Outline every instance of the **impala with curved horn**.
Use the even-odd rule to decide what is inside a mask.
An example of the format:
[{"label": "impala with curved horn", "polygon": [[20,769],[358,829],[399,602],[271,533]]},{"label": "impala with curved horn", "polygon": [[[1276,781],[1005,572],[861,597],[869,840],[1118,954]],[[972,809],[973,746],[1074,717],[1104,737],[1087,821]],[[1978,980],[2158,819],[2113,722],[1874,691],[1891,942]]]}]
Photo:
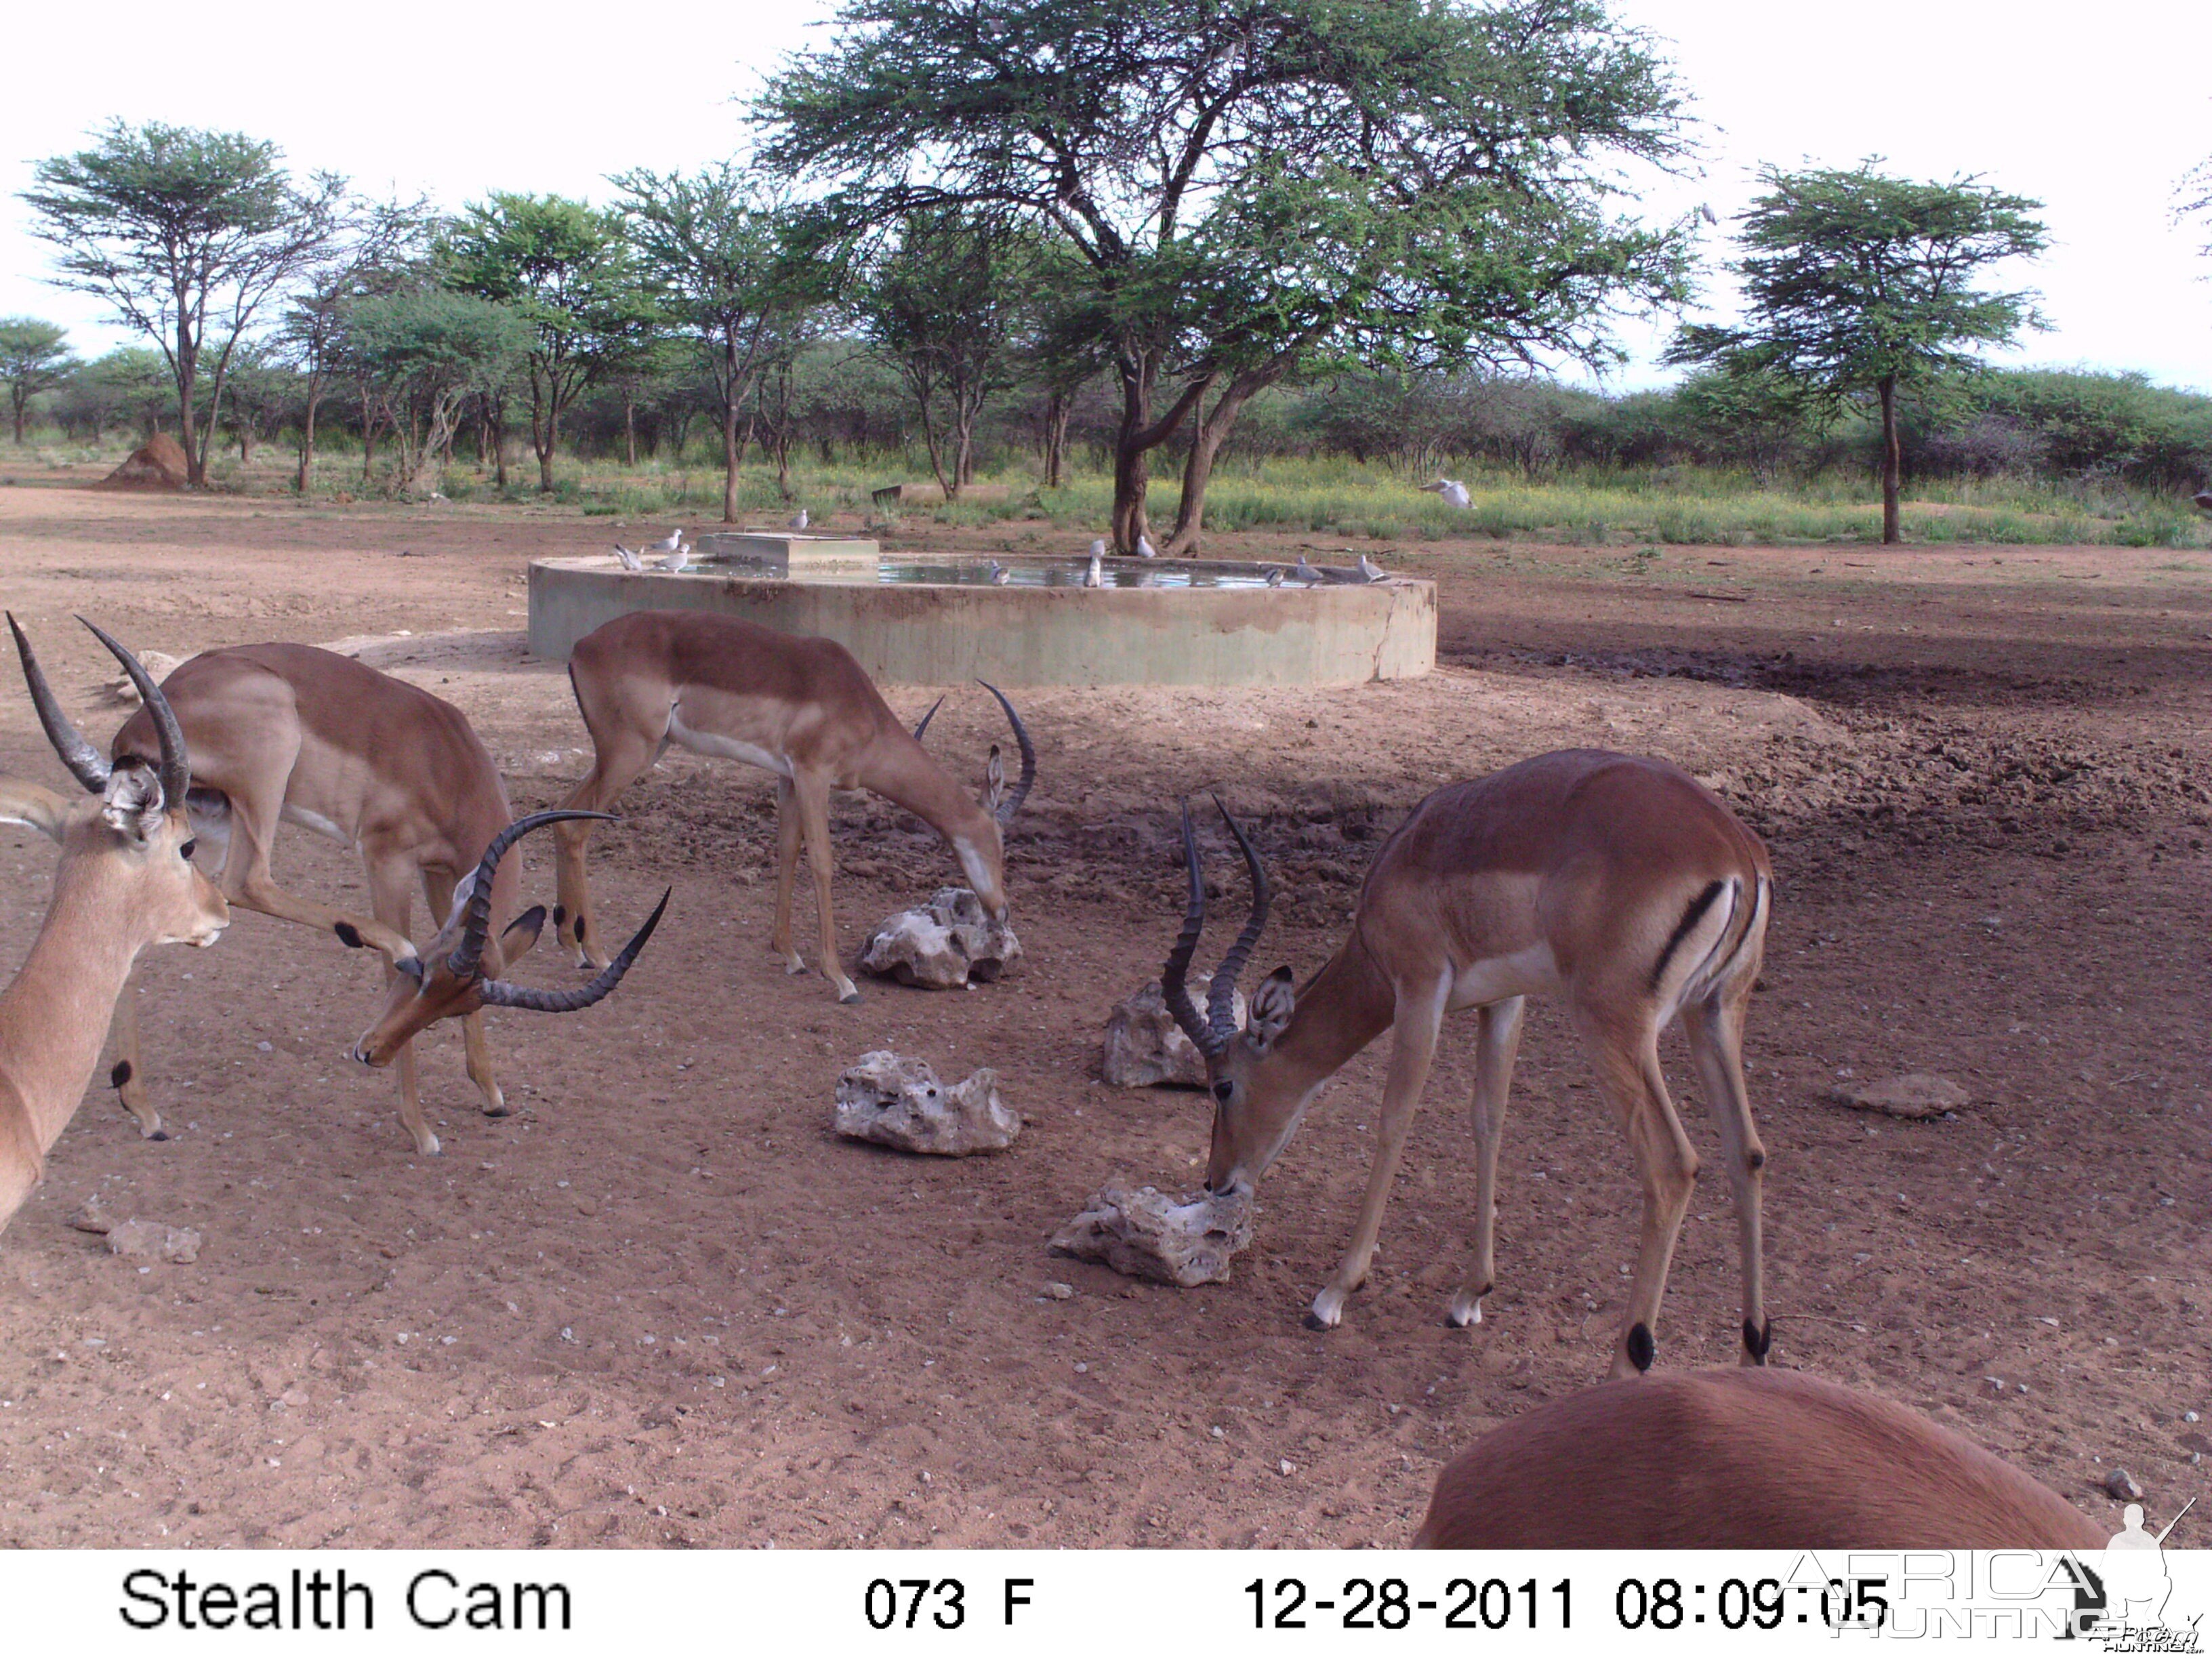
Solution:
[{"label": "impala with curved horn", "polygon": [[[508,825],[495,836],[471,877],[458,889],[447,921],[432,944],[410,962],[402,962],[383,1015],[355,1047],[354,1057],[372,1066],[385,1066],[415,1034],[440,1019],[466,1016],[484,1005],[564,1013],[587,1008],[610,994],[621,981],[660,921],[673,888],[666,890],[643,925],[605,969],[587,986],[556,992],[512,984],[485,972],[494,880],[505,854],[517,840],[542,826],[582,817],[611,819],[611,814],[551,811],[535,813]],[[501,939],[501,954],[513,960],[530,947],[519,938],[526,929],[532,944],[546,917],[544,906],[534,906],[509,926]]]},{"label": "impala with curved horn", "polygon": [[[109,766],[80,738],[54,746],[89,799],[73,801],[27,781],[0,776],[0,819],[27,825],[57,841],[62,848],[50,909],[19,974],[0,995],[0,1229],[42,1178],[45,1158],[76,1109],[98,1061],[108,1025],[140,951],[166,942],[212,946],[230,919],[224,896],[191,862],[196,848],[185,804],[191,784],[190,755],[177,720],[158,687],[132,654],[96,625],[85,623],[118,659],[143,696],[158,739],[158,763]],[[43,724],[76,736],[52,699],[26,636],[11,615],[8,618]]]},{"label": "impala with curved horn", "polygon": [[[765,769],[777,777],[778,863],[773,948],[794,975],[807,969],[792,939],[793,898],[802,836],[816,886],[822,970],[844,1003],[860,995],[840,965],[832,905],[829,803],[832,788],[866,788],[920,816],[946,839],[985,909],[1001,921],[1006,915],[1002,832],[1029,794],[1037,773],[1035,745],[1011,700],[987,684],[1009,718],[1022,763],[1019,779],[1009,788],[998,746],[990,749],[983,803],[930,757],[920,741],[936,708],[909,734],[848,651],[831,640],[788,635],[736,618],[699,612],[644,610],[611,621],[575,643],[568,668],[579,708],[594,744],[594,765],[562,805],[601,813],[672,745]],[[559,885],[554,921],[580,967],[604,968],[584,866],[589,825],[559,829]]]},{"label": "impala with curved horn", "polygon": [[[180,665],[161,689],[196,757],[189,810],[230,904],[327,931],[349,947],[372,946],[385,957],[388,978],[411,977],[421,963],[409,930],[418,881],[436,918],[452,915],[456,884],[479,864],[485,848],[514,820],[501,778],[488,752],[459,709],[426,691],[343,655],[305,645],[273,643],[211,650]],[[279,822],[295,823],[360,854],[368,879],[372,914],[367,916],[295,896],[276,885],[270,854]],[[491,979],[536,942],[537,928],[508,927],[520,908],[512,866],[495,870],[488,890],[491,923],[483,959]],[[159,1136],[161,1118],[147,1099],[132,1000],[125,999],[117,1022],[118,1056],[110,1079],[149,1137]],[[495,1078],[479,1011],[463,1016],[466,1067],[489,1116],[507,1111]],[[411,1047],[402,1047],[398,1067],[402,1119],[419,1153],[435,1154],[440,1145],[422,1115]],[[27,661],[46,732],[76,769],[105,764],[66,722]],[[117,763],[146,757],[158,738],[149,705],[125,722],[110,748]]]},{"label": "impala with curved horn", "polygon": [[1740,1043],[1769,915],[1771,872],[1763,844],[1710,792],[1667,762],[1587,750],[1547,754],[1431,794],[1385,842],[1368,873],[1347,939],[1315,977],[1295,990],[1288,967],[1271,974],[1254,995],[1243,1029],[1232,1023],[1237,978],[1267,922],[1267,878],[1249,836],[1229,821],[1255,887],[1250,918],[1213,979],[1201,1020],[1185,982],[1205,920],[1205,884],[1187,802],[1182,825],[1190,893],[1184,925],[1162,974],[1166,1006],[1206,1057],[1215,1107],[1206,1188],[1218,1194],[1248,1190],[1285,1148],[1323,1083],[1386,1029],[1394,1034],[1375,1160],[1346,1255],[1306,1316],[1315,1328],[1335,1327],[1374,1255],[1389,1190],[1449,1012],[1478,1009],[1474,1260],[1469,1282],[1451,1298],[1450,1322],[1474,1325],[1492,1284],[1497,1158],[1527,996],[1558,994],[1596,1068],[1601,1091],[1625,1128],[1644,1198],[1639,1249],[1610,1374],[1630,1377],[1650,1367],[1666,1272],[1698,1165],[1666,1089],[1656,1048],[1659,1030],[1679,1018],[1721,1137],[1736,1200],[1743,1273],[1743,1364],[1763,1364],[1772,1334],[1763,1309],[1759,1194],[1764,1159],[1743,1082]]}]

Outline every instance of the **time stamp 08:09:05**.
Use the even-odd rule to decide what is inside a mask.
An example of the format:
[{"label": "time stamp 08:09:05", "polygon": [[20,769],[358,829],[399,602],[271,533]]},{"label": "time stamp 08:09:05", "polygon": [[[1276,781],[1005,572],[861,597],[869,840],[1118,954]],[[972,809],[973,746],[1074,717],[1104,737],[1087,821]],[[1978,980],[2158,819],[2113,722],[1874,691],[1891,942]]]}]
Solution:
[{"label": "time stamp 08:09:05", "polygon": [[[1458,1577],[1447,1581],[1439,1595],[1417,1597],[1406,1579],[1352,1577],[1334,1595],[1316,1594],[1299,1578],[1255,1579],[1246,1585],[1255,1628],[1295,1630],[1320,1626],[1351,1629],[1401,1630],[1434,1622],[1447,1629],[1570,1629],[1573,1627],[1573,1583],[1566,1578],[1540,1588],[1537,1581]],[[1626,1577],[1616,1582],[1613,1609],[1618,1628],[1670,1631],[1691,1625],[1772,1631],[1787,1624],[1863,1627],[1880,1625],[1889,1609],[1882,1577],[1785,1584],[1773,1578],[1685,1584],[1678,1579]]]}]

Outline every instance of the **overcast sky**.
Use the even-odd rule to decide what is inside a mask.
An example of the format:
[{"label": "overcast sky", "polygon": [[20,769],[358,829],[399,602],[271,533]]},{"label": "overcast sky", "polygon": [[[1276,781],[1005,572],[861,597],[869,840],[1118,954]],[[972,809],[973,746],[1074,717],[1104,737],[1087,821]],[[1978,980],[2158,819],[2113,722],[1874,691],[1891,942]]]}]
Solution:
[{"label": "overcast sky", "polygon": [[[213,10],[112,0],[90,12],[44,5],[14,13],[7,33],[15,70],[0,109],[0,314],[31,313],[69,324],[80,350],[100,350],[121,339],[94,304],[45,284],[48,249],[28,235],[21,191],[37,159],[67,150],[112,116],[230,129],[277,141],[295,167],[337,169],[367,187],[422,191],[449,208],[492,188],[605,196],[604,175],[635,166],[684,168],[738,149],[744,130],[732,98],[811,38],[828,4],[671,0],[592,15],[400,0],[371,9],[235,0]],[[2051,328],[2004,361],[2142,369],[2162,382],[2212,392],[2212,267],[2200,252],[2212,224],[2172,225],[2175,183],[2212,151],[2212,6],[2203,0],[2120,0],[2063,13],[1962,0],[1863,0],[1851,8],[1778,6],[1773,0],[1614,0],[1619,13],[1664,37],[1705,128],[1705,176],[1654,188],[1648,209],[1668,217],[1707,201],[1724,221],[1750,199],[1759,163],[1846,165],[1879,153],[1898,173],[1933,179],[1964,173],[2045,202],[2053,247],[2033,266],[2000,279],[2040,289]],[[1624,330],[1637,360],[1617,383],[1633,386],[1669,378],[1650,365],[1668,324]],[[1717,276],[1711,295],[1724,314],[1728,289]]]}]

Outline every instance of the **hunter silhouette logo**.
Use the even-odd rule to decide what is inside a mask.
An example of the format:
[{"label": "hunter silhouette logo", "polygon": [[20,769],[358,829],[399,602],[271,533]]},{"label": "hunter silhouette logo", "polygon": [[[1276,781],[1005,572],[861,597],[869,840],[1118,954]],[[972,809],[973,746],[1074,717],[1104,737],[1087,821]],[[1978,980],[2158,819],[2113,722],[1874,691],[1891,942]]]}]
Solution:
[{"label": "hunter silhouette logo", "polygon": [[[2066,1634],[2132,1651],[2201,1652],[2200,1613],[2184,1627],[2167,1626],[2161,1620],[2172,1589],[2162,1545],[2197,1501],[2192,1497],[2159,1534],[2145,1529],[2142,1506],[2130,1503],[2123,1511],[2123,1530],[2113,1535],[2094,1566],[2072,1554],[2063,1558],[2053,1582],[2067,1581],[2072,1586],[2074,1604]],[[2146,1642],[2147,1636],[2166,1638]]]}]

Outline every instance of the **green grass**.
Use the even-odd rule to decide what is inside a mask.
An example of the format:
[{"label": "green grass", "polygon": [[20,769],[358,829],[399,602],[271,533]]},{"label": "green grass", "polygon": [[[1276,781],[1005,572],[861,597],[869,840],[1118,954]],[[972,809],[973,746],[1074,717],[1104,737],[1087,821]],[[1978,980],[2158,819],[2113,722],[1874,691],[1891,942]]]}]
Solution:
[{"label": "green grass", "polygon": [[[1592,545],[1878,544],[1881,520],[1877,494],[1865,477],[1831,474],[1776,483],[1716,469],[1587,470],[1534,481],[1476,462],[1449,463],[1443,471],[1468,483],[1474,505],[1463,512],[1418,489],[1425,481],[1344,457],[1230,459],[1217,470],[1207,495],[1206,526],[1212,531],[1268,530],[1396,543],[1533,539]],[[2177,496],[2112,483],[2034,480],[1919,480],[1903,508],[1905,538],[1911,543],[2013,545],[2088,544],[2189,549],[2212,547],[2212,521]],[[794,459],[792,501],[781,496],[771,470],[751,464],[740,479],[739,516],[775,523],[802,502],[816,513],[853,511],[886,528],[904,522],[994,529],[1021,521],[1096,535],[1109,520],[1112,480],[1104,471],[1079,471],[1060,489],[1046,490],[1033,465],[1020,462],[980,478],[1004,493],[885,516],[873,506],[870,492],[890,481],[926,479],[927,468],[915,459],[882,454],[827,462]],[[443,491],[453,501],[538,506],[625,520],[710,520],[720,516],[722,483],[718,458],[702,448],[678,460],[665,457],[629,468],[611,461],[561,459],[550,496],[538,490],[536,463],[526,455],[511,466],[504,491],[465,460],[448,471]],[[256,494],[289,494],[293,461],[288,447],[270,444],[243,471],[233,454],[215,458],[210,477],[216,488]],[[118,460],[129,447],[119,437],[97,453],[76,445],[32,446],[0,461],[27,482],[53,463]],[[318,494],[363,495],[358,448],[340,437],[319,457]],[[1163,465],[1148,497],[1154,525],[1171,524],[1181,492],[1174,469]]]}]

